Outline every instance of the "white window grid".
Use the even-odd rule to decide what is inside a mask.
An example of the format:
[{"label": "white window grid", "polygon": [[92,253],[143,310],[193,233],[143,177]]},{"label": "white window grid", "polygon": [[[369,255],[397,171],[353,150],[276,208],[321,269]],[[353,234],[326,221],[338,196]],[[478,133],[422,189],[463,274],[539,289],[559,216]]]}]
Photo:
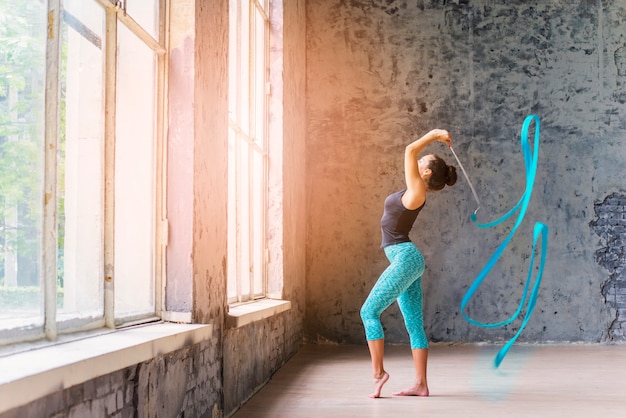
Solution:
[{"label": "white window grid", "polygon": [[265,297],[267,290],[267,221],[269,150],[268,126],[269,114],[269,37],[270,31],[269,0],[231,0],[230,43],[229,55],[230,59],[229,74],[230,81],[229,96],[229,199],[228,303],[245,302]]},{"label": "white window grid", "polygon": [[60,127],[61,57],[61,23],[64,18],[63,0],[47,0],[47,23],[44,142],[44,169],[43,180],[41,254],[40,258],[42,295],[43,327],[19,327],[0,330],[0,345],[43,338],[53,341],[57,339],[58,334],[104,327],[113,328],[134,323],[158,319],[162,306],[165,243],[163,238],[167,236],[166,221],[160,220],[154,228],[154,270],[153,283],[155,306],[154,312],[115,318],[115,291],[114,280],[115,252],[114,215],[115,193],[116,89],[118,47],[118,26],[122,24],[156,55],[155,116],[156,122],[154,127],[155,143],[154,187],[155,193],[155,219],[165,219],[164,161],[165,157],[165,106],[167,70],[167,32],[169,0],[158,0],[159,20],[153,31],[158,40],[133,18],[127,11],[125,1],[107,0],[91,0],[104,8],[106,16],[105,46],[104,139],[104,210],[103,257],[104,275],[103,285],[104,311],[103,318],[68,321],[60,328],[57,313],[57,227],[57,146]]}]

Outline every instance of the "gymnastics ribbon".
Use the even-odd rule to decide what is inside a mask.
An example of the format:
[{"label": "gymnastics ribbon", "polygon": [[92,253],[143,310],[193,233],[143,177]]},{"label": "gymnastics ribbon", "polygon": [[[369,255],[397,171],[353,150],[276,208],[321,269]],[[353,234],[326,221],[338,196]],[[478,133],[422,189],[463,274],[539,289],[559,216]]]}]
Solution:
[{"label": "gymnastics ribbon", "polygon": [[[500,349],[494,361],[495,368],[499,367],[504,358],[527,324],[535,308],[545,263],[548,243],[548,227],[540,222],[536,222],[534,229],[533,244],[528,275],[520,303],[515,313],[506,320],[494,323],[488,323],[480,322],[471,318],[464,312],[468,303],[498,260],[509,243],[525,216],[530,200],[537,170],[539,147],[539,138],[540,124],[539,117],[535,115],[528,115],[523,124],[521,134],[521,146],[525,164],[526,176],[526,186],[523,195],[514,207],[500,218],[488,223],[478,223],[476,219],[476,213],[481,206],[473,186],[454,150],[450,148],[470,186],[479,207],[469,217],[478,228],[489,228],[497,225],[505,221],[515,213],[519,211],[517,219],[512,229],[508,235],[498,247],[466,292],[461,302],[461,312],[464,318],[471,324],[486,328],[493,328],[507,325],[514,321],[521,312],[529,291],[535,259],[535,252],[540,238],[541,246],[540,260],[534,284],[530,295],[522,324],[516,334]],[[535,126],[534,139],[534,145],[531,152],[528,136],[529,125],[534,121]]]}]

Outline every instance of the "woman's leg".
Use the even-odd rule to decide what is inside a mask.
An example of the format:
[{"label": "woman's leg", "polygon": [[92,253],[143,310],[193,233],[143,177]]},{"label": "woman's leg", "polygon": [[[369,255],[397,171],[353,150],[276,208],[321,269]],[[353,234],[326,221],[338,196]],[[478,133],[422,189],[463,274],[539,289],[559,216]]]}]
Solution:
[{"label": "woman's leg", "polygon": [[381,391],[383,386],[389,378],[389,374],[384,369],[383,361],[384,355],[384,339],[368,340],[368,345],[371,357],[374,380],[374,392],[368,396],[371,398],[376,398],[380,397]]},{"label": "woman's leg", "polygon": [[412,349],[412,353],[416,376],[415,384],[409,388],[393,394],[395,396],[429,396],[429,391],[427,381],[427,368],[428,349]]},{"label": "woman's leg", "polygon": [[382,325],[380,321],[380,314],[388,307],[406,290],[415,279],[416,275],[416,266],[413,260],[416,249],[411,243],[404,243],[385,248],[385,252],[391,264],[382,274],[372,289],[361,309],[361,317],[364,325],[372,362],[375,391],[369,397],[379,397],[382,387],[389,377],[384,368],[383,360],[384,352],[384,334]]},{"label": "woman's leg", "polygon": [[428,341],[423,326],[421,276],[398,298],[398,303],[405,320],[405,324],[409,333],[416,376],[414,385],[406,390],[393,394],[399,396],[429,396],[429,391],[427,381],[427,373]]},{"label": "woman's leg", "polygon": [[376,398],[380,397],[382,388],[389,378],[389,374],[384,370],[384,334],[382,325],[380,321],[380,315],[396,298],[394,294],[389,290],[393,287],[390,283],[394,274],[395,267],[393,261],[392,264],[385,270],[376,283],[362,307],[360,313],[364,325],[371,358],[374,384],[374,391],[368,396],[371,398]]}]

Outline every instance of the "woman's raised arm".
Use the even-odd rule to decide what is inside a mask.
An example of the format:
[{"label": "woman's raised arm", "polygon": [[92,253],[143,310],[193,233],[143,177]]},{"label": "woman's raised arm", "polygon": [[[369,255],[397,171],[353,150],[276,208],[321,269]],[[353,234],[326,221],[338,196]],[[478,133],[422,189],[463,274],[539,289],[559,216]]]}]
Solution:
[{"label": "woman's raised arm", "polygon": [[421,175],[429,175],[429,168],[423,168],[423,174],[420,170],[417,157],[427,145],[435,141],[440,141],[450,146],[451,142],[451,136],[448,131],[440,129],[433,129],[422,137],[408,145],[405,149],[405,156],[404,160],[405,176],[407,191],[402,198],[402,202],[407,209],[412,210],[422,206],[425,200],[426,196],[427,187]]}]

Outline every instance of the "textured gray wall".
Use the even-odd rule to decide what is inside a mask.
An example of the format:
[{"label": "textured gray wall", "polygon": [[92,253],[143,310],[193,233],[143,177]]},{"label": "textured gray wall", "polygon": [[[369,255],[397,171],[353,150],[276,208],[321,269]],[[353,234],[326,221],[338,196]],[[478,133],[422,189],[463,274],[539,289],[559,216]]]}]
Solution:
[{"label": "textured gray wall", "polygon": [[[602,287],[612,273],[596,261],[595,253],[608,243],[591,229],[596,217],[594,205],[613,193],[624,193],[626,104],[626,1],[542,1],[308,0],[307,5],[307,205],[309,213],[307,243],[307,333],[310,340],[359,343],[365,340],[358,309],[387,263],[380,245],[379,221],[385,196],[403,186],[402,154],[407,143],[434,127],[447,128],[482,201],[481,220],[493,220],[513,206],[522,194],[525,180],[519,136],[523,119],[532,112],[542,118],[539,171],[527,217],[500,260],[467,310],[474,319],[493,322],[508,318],[516,309],[527,274],[534,222],[541,221],[550,227],[548,260],[536,310],[520,341],[601,341],[613,337],[608,332],[619,311],[604,299]],[[427,268],[423,278],[425,327],[431,341],[496,341],[511,338],[521,321],[502,329],[486,330],[467,324],[458,307],[466,290],[513,224],[480,231],[467,218],[475,207],[469,186],[461,176],[454,187],[429,196],[426,207],[419,216],[411,236],[426,257]],[[409,341],[395,304],[382,316],[388,342]],[[439,143],[429,148],[452,162],[454,157]]]}]

